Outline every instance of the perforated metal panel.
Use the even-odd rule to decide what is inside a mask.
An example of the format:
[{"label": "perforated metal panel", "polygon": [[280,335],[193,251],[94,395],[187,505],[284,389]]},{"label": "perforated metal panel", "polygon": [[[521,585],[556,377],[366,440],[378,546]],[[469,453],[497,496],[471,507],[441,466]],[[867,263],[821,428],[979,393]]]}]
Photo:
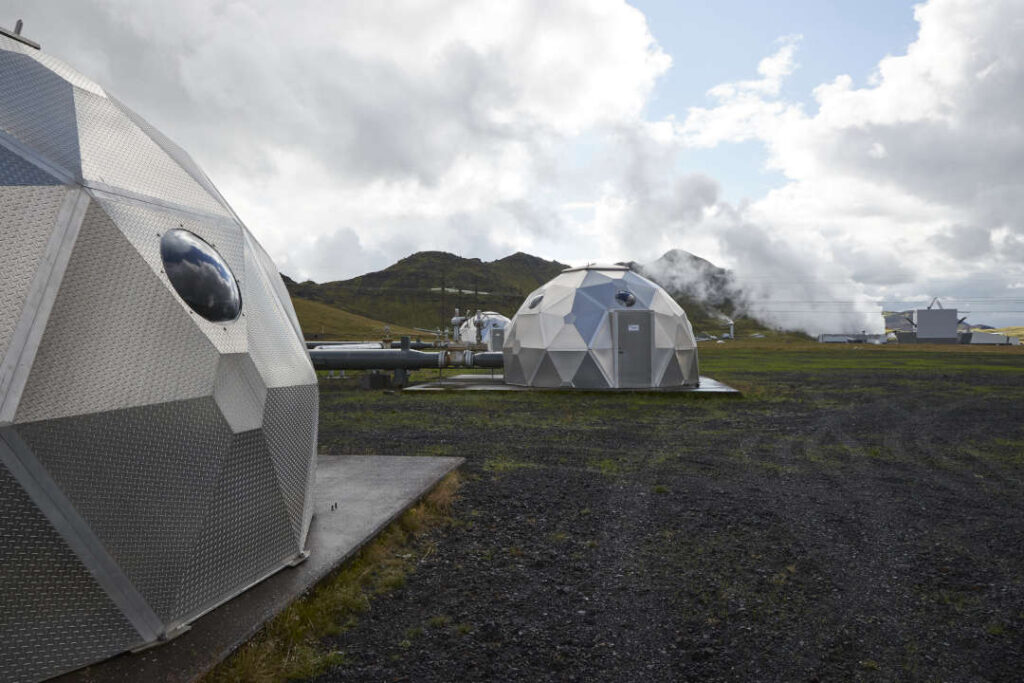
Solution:
[{"label": "perforated metal panel", "polygon": [[13,682],[39,680],[115,654],[140,642],[139,636],[21,488],[4,465],[0,464],[0,618],[0,680]]}]

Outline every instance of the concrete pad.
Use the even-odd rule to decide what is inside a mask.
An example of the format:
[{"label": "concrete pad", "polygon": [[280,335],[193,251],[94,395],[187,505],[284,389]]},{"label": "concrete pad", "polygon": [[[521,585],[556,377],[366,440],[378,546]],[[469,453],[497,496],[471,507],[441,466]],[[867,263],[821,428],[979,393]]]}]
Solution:
[{"label": "concrete pad", "polygon": [[265,622],[280,612],[368,542],[437,484],[439,480],[464,462],[463,458],[400,456],[328,456],[319,456],[315,493],[315,512],[307,542],[310,557],[298,567],[284,569],[244,593],[193,622],[191,630],[165,644],[137,653],[123,654],[101,663],[60,677],[56,681],[155,681],[174,683],[196,680],[256,633]]},{"label": "concrete pad", "polygon": [[741,395],[738,390],[712,378],[704,376],[700,376],[700,386],[695,388],[689,387],[676,387],[629,389],[576,389],[527,387],[505,384],[502,375],[474,374],[462,374],[445,378],[442,380],[405,387],[404,391],[438,391],[453,390],[476,391],[567,391],[632,392],[724,394]]}]

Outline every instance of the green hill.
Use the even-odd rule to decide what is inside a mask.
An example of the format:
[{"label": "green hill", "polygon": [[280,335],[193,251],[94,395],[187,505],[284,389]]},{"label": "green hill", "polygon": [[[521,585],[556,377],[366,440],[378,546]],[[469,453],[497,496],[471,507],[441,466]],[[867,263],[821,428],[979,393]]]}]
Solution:
[{"label": "green hill", "polygon": [[413,254],[385,269],[347,280],[322,283],[285,281],[292,295],[336,307],[371,319],[409,326],[432,328],[448,325],[456,307],[464,311],[493,310],[508,316],[513,315],[529,292],[551,279],[568,266],[554,261],[548,261],[523,253],[517,253],[499,260],[487,262],[474,258],[467,259],[445,252],[430,251]]},{"label": "green hill", "polygon": [[[380,340],[384,335],[384,330],[389,324],[355,314],[318,302],[292,296],[292,302],[305,337],[309,339],[354,340]],[[424,334],[408,328],[391,325],[390,330],[391,338],[397,338],[405,334],[414,337]]]},{"label": "green hill", "polygon": [[[385,324],[427,328],[448,327],[456,307],[465,312],[492,310],[511,317],[529,293],[559,274],[567,265],[554,261],[548,261],[521,252],[490,262],[437,251],[418,252],[386,268],[347,280],[322,283],[309,282],[297,283],[283,276],[290,293],[299,299],[351,313],[381,327]],[[680,303],[693,324],[695,332],[721,335],[729,330],[724,316],[734,316],[737,336],[768,331],[759,321],[741,315],[743,294],[734,281],[731,273],[685,251],[672,250],[654,262],[646,264],[629,263],[625,264],[661,285]],[[310,327],[303,326],[307,332],[316,332],[321,324],[311,318]],[[338,329],[369,329],[351,324],[339,324]]]}]

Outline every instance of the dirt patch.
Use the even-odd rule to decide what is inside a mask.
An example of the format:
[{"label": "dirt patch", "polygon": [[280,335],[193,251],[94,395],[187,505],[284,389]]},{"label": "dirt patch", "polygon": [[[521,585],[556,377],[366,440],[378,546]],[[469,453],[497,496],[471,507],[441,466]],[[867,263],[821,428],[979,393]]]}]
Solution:
[{"label": "dirt patch", "polygon": [[400,589],[374,600],[356,627],[326,644],[345,653],[344,663],[321,680],[729,680],[872,679],[1010,680],[1018,677],[1024,644],[1024,355],[1000,357],[998,368],[965,369],[963,359],[932,372],[913,355],[914,368],[877,367],[882,354],[860,354],[859,366],[835,371],[757,370],[757,364],[720,367],[721,379],[749,389],[743,400],[674,396],[539,394],[429,395],[357,393],[336,382],[323,389],[322,451],[336,453],[455,453],[468,457],[454,524],[434,536],[435,547]]}]

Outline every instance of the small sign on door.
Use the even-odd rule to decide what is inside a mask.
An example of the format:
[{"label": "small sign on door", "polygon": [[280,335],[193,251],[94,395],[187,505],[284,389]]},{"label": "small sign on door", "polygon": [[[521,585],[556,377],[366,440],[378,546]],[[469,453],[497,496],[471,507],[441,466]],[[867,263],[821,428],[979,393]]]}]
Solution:
[{"label": "small sign on door", "polygon": [[640,325],[638,324],[629,324],[627,328],[628,332],[638,332],[640,329]]}]

